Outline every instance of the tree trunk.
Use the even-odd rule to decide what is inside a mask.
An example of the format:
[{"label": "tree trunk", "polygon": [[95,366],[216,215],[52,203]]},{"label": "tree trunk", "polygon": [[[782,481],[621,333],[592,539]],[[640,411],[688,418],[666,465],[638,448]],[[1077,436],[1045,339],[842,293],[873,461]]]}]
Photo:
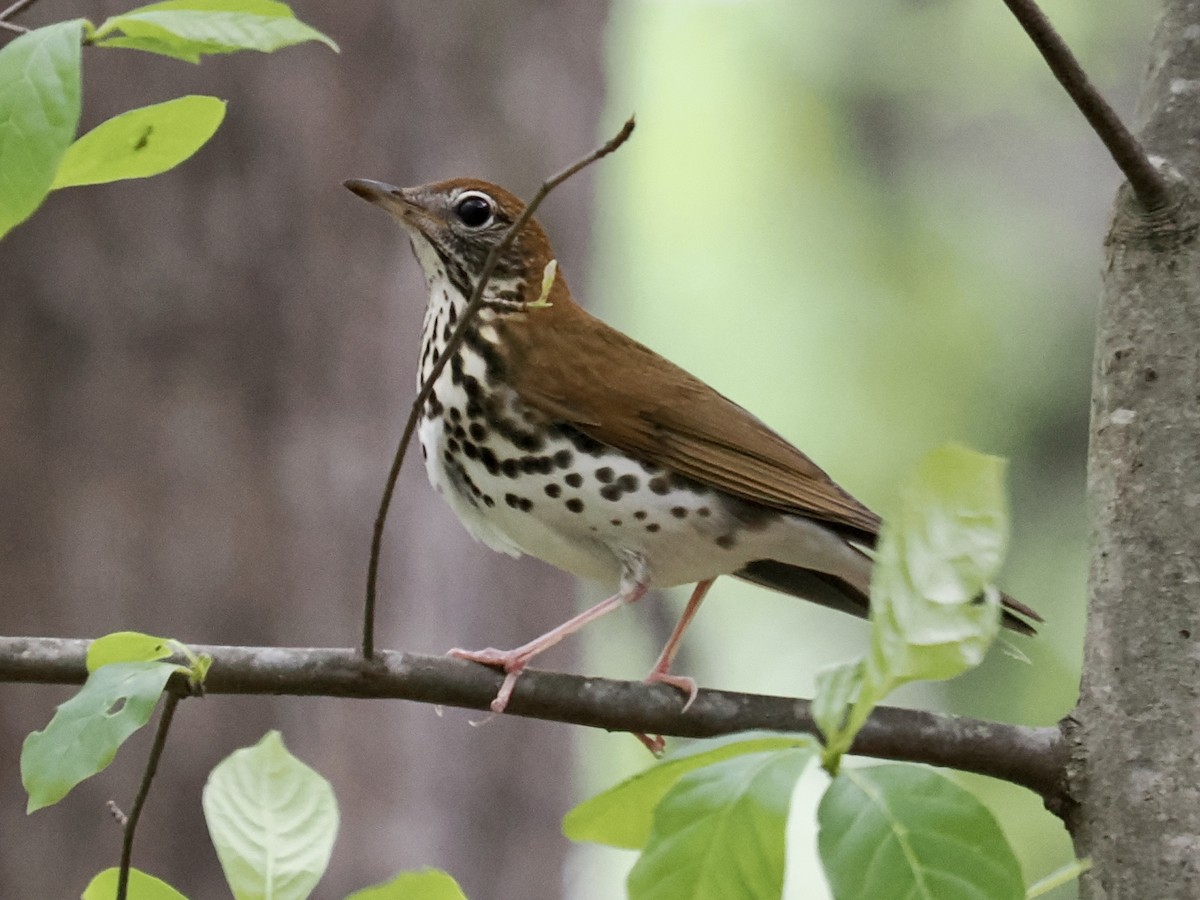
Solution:
[{"label": "tree trunk", "polygon": [[1083,879],[1084,898],[1194,898],[1200,895],[1200,246],[1195,239],[1200,216],[1194,191],[1200,163],[1194,128],[1200,113],[1200,61],[1195,35],[1200,32],[1200,2],[1169,0],[1153,40],[1150,66],[1139,109],[1140,136],[1149,153],[1166,160],[1182,177],[1174,207],[1149,215],[1138,209],[1125,187],[1119,195],[1110,235],[1094,368],[1089,479],[1093,521],[1090,603],[1082,694],[1074,722],[1077,752],[1071,770],[1073,793],[1080,801],[1068,817],[1079,855],[1091,855],[1095,866]]},{"label": "tree trunk", "polygon": [[[133,51],[85,50],[85,128],[125,109],[187,93],[211,93],[230,100],[227,120],[212,143],[178,170],[149,180],[63,191],[8,237],[0,251],[4,301],[0,305],[0,528],[0,633],[86,636],[133,628],[196,642],[349,646],[357,643],[371,525],[390,459],[413,395],[424,284],[399,227],[340,186],[350,176],[409,184],[458,175],[482,175],[528,197],[541,180],[595,145],[602,99],[605,4],[525,1],[503,4],[426,0],[400,4],[294,4],[297,13],[341,43],[340,56],[314,43],[267,56],[210,57],[199,68]],[[340,896],[406,868],[432,864],[452,871],[472,897],[559,897],[565,844],[556,824],[569,802],[570,732],[561,726],[501,719],[476,730],[462,713],[440,718],[429,708],[331,700],[211,698],[182,704],[139,834],[134,860],[194,896],[221,896],[218,861],[202,829],[199,791],[213,763],[276,727],[294,752],[332,780],[341,805],[342,832],[320,896]],[[513,562],[472,541],[426,484],[418,451],[405,464],[385,543],[378,639],[380,646],[439,653],[452,646],[516,645],[572,613],[572,581],[534,561]],[[147,750],[144,736],[123,751],[110,771],[27,821],[15,771],[22,735],[44,724],[66,690],[9,686],[2,707],[0,897],[76,897],[92,873],[115,863],[121,835],[103,805],[109,797],[128,810]],[[591,177],[586,174],[558,191],[545,208],[564,266],[583,284]],[[24,24],[47,22],[64,11],[42,3]],[[97,20],[130,5],[113,2],[85,10]]]}]

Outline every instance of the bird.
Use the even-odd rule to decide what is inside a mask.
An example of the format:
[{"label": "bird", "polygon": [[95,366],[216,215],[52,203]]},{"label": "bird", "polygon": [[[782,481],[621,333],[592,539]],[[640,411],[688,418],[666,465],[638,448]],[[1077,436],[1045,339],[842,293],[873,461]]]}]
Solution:
[{"label": "bird", "polygon": [[[692,595],[645,682],[670,684],[685,694],[684,712],[698,696],[694,679],[670,671],[682,637],[716,578],[727,575],[859,617],[869,616],[872,552],[880,535],[881,519],[775,430],[701,380],[588,312],[574,300],[546,231],[531,217],[499,256],[462,342],[433,385],[421,411],[417,433],[428,478],[473,537],[498,552],[535,557],[577,576],[617,585],[615,594],[516,649],[451,650],[449,655],[503,669],[504,679],[490,709],[503,712],[522,672],[534,657],[596,619],[642,598],[649,589],[694,585]],[[421,336],[418,389],[428,380],[462,318],[490,253],[525,209],[521,200],[503,188],[482,180],[462,178],[405,188],[367,179],[345,180],[347,189],[390,214],[406,232],[429,289]],[[1034,634],[1035,610],[1002,593],[1002,622],[1017,633]]]}]

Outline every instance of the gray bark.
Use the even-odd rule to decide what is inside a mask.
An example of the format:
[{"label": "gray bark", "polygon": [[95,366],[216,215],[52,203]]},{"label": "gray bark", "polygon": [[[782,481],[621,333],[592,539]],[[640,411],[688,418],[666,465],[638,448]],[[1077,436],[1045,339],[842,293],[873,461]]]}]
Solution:
[{"label": "gray bark", "polygon": [[1094,369],[1089,480],[1093,522],[1090,603],[1082,694],[1071,727],[1076,744],[1070,787],[1077,804],[1066,812],[1079,854],[1092,856],[1094,867],[1083,879],[1084,898],[1194,898],[1200,895],[1200,245],[1196,240],[1200,214],[1195,197],[1200,155],[1195,136],[1200,107],[1199,2],[1170,0],[1155,34],[1138,117],[1139,133],[1149,153],[1165,160],[1181,178],[1175,181],[1176,204],[1152,216],[1139,211],[1124,188],[1119,196],[1109,237]]},{"label": "gray bark", "polygon": [[[339,185],[355,175],[411,184],[464,174],[490,178],[524,195],[597,142],[606,4],[526,1],[500,4],[421,0],[407,3],[294,3],[297,13],[342,44],[340,56],[314,44],[279,52],[210,58],[197,67],[130,51],[85,50],[84,128],[125,109],[187,93],[211,93],[230,100],[227,120],[212,143],[178,170],[150,180],[63,191],[0,245],[0,585],[0,633],[84,636],[132,627],[193,642],[355,645],[371,527],[390,458],[413,394],[424,285],[399,228]],[[291,749],[332,780],[342,808],[342,833],[320,896],[340,896],[406,868],[433,865],[452,871],[472,897],[557,898],[565,846],[556,823],[570,803],[570,736],[563,726],[505,720],[470,729],[465,713],[438,718],[429,707],[314,699],[211,698],[181,706],[139,833],[134,860],[194,897],[222,896],[219,868],[200,817],[200,788],[214,762],[275,727]],[[514,562],[473,542],[429,489],[416,452],[405,466],[385,543],[378,644],[437,654],[452,646],[516,645],[572,613],[574,584],[535,561]],[[44,724],[63,690],[9,685],[0,702],[0,897],[76,897],[91,874],[116,862],[120,836],[103,803],[130,804],[149,742],[141,735],[108,771],[55,807],[26,819],[15,760],[25,733]],[[588,173],[557,191],[543,212],[565,268],[582,284],[591,177]],[[75,12],[39,3],[24,25],[85,12],[96,21],[131,4],[107,1]]]}]

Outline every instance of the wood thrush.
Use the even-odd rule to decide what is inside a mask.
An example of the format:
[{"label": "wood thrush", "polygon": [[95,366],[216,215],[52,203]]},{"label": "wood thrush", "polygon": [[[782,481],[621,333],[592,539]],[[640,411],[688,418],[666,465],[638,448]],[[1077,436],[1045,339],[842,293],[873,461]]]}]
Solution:
[{"label": "wood thrush", "polygon": [[[503,711],[528,660],[588,623],[643,596],[651,586],[697,585],[647,681],[670,683],[695,698],[695,681],[668,672],[682,635],[716,577],[727,574],[858,616],[868,615],[871,560],[861,549],[875,546],[881,521],[801,452],[755,417],[687,372],[589,314],[574,302],[544,230],[531,218],[500,258],[464,341],[426,400],[418,432],[428,477],[473,536],[497,551],[535,556],[576,575],[620,585],[616,594],[515,650],[449,651],[455,656],[502,668],[507,675],[491,709]],[[344,183],[352,192],[389,212],[406,230],[428,283],[429,297],[423,325],[418,387],[436,365],[480,277],[487,255],[523,210],[522,202],[503,188],[481,181],[461,179],[404,189],[356,178]],[[1031,634],[1035,611],[1004,595],[1004,625]]]}]

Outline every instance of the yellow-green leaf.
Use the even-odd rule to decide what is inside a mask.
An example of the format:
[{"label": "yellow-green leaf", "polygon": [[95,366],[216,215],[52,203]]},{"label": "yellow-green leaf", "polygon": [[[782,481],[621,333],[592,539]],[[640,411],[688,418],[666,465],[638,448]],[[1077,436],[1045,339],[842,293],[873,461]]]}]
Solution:
[{"label": "yellow-green leaf", "polygon": [[54,189],[152,176],[171,169],[191,156],[210,139],[224,118],[226,102],[210,96],[190,95],[129,111],[105,121],[74,142],[63,157],[53,184]]}]

